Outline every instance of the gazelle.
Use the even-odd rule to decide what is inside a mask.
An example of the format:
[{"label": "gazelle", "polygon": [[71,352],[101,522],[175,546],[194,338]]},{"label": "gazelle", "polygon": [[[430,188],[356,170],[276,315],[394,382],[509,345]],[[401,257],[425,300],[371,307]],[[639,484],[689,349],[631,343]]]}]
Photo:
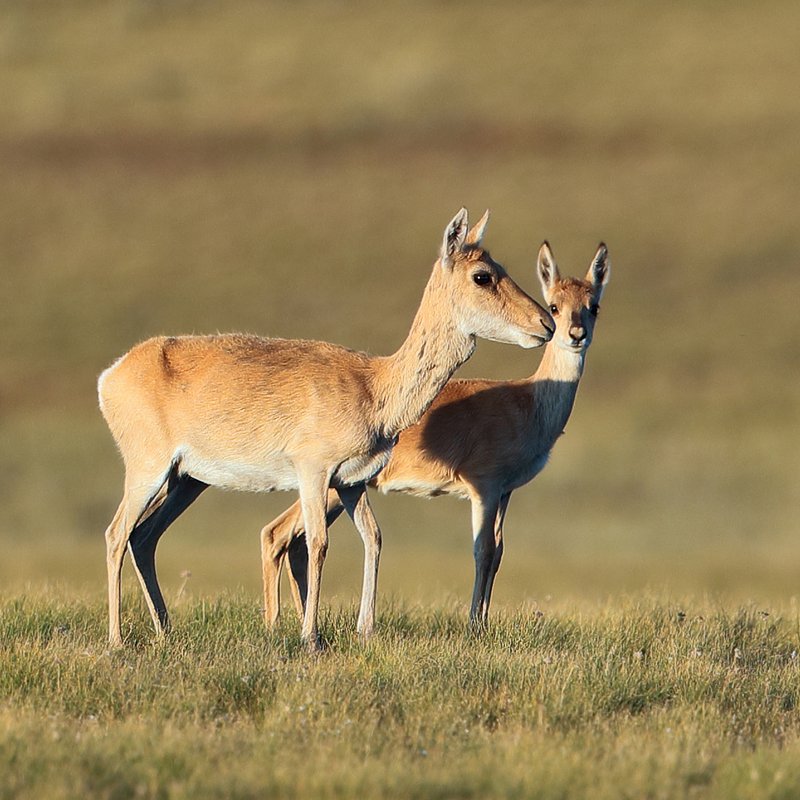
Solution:
[{"label": "gazelle", "polygon": [[[511,493],[531,480],[542,470],[571,413],[599,309],[599,303],[611,271],[606,246],[601,243],[583,280],[562,277],[547,241],[539,250],[537,269],[546,301],[557,328],[534,375],[518,381],[450,380],[418,423],[402,432],[387,464],[369,483],[384,492],[404,492],[427,498],[448,494],[471,500],[475,567],[475,579],[470,612],[472,624],[486,624],[493,584],[503,553],[503,525]],[[304,575],[305,555],[302,548],[303,518],[297,503],[261,530],[266,622],[273,625],[279,614],[279,583],[283,557],[288,552],[291,571],[290,580],[296,605],[302,613],[307,591]],[[327,515],[329,525],[341,514],[342,502],[332,493],[328,495]]]},{"label": "gazelle", "polygon": [[312,648],[318,645],[317,620],[321,574],[327,549],[326,494],[331,486],[363,535],[366,550],[375,556],[365,571],[358,631],[369,637],[373,627],[380,532],[369,505],[364,485],[386,464],[399,432],[417,421],[453,373],[474,352],[476,335],[532,349],[551,339],[553,322],[548,313],[522,291],[481,246],[488,212],[470,232],[465,208],[446,227],[441,249],[407,339],[392,356],[375,357],[323,342],[261,338],[241,334],[152,338],[137,345],[101,375],[98,384],[100,407],[124,459],[125,477],[123,500],[106,532],[110,644],[121,645],[120,578],[126,546],[139,578],[157,634],[168,628],[168,614],[156,576],[155,546],[166,529],[208,486],[250,491],[298,490],[307,536],[307,595],[301,635]]}]

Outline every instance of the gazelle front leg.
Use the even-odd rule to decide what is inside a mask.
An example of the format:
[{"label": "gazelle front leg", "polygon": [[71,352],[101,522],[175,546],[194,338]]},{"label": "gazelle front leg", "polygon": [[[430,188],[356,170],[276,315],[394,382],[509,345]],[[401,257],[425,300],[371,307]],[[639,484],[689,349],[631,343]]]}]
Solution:
[{"label": "gazelle front leg", "polygon": [[474,491],[471,496],[475,568],[475,579],[470,614],[470,622],[473,627],[479,627],[484,620],[484,613],[483,609],[486,590],[496,551],[495,536],[495,521],[497,517],[499,505],[499,499],[491,496],[482,496]]},{"label": "gazelle front leg", "polygon": [[356,629],[363,639],[367,639],[373,634],[377,593],[377,581],[382,540],[380,529],[370,506],[365,483],[357,486],[338,488],[338,494],[361,537],[364,545],[364,569],[360,610]]},{"label": "gazelle front leg", "polygon": [[488,615],[494,581],[502,559],[504,547],[503,536],[503,527],[506,513],[511,494],[510,492],[501,496],[499,503],[495,524],[494,538],[495,536],[495,549],[494,556],[484,592],[482,622],[485,626],[488,622]]},{"label": "gazelle front leg", "polygon": [[[284,559],[288,556],[289,564],[288,578],[295,606],[301,619],[304,617],[307,594],[308,552],[301,503],[298,501],[262,529],[261,536],[262,569],[265,609],[265,620],[269,628],[279,619],[279,604],[280,598],[279,583]],[[340,516],[344,507],[336,491],[330,490],[327,498],[326,519],[328,528]]]},{"label": "gazelle front leg", "polygon": [[309,649],[316,651],[320,649],[318,626],[318,617],[321,577],[328,546],[328,536],[326,516],[326,497],[330,480],[330,474],[312,469],[305,470],[298,468],[299,490],[305,530],[308,555],[308,594],[301,634]]}]

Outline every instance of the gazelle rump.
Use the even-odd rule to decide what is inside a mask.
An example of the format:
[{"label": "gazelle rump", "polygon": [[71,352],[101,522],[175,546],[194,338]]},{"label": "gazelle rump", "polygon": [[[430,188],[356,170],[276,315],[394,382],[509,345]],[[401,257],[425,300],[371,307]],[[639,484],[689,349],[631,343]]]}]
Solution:
[{"label": "gazelle rump", "polygon": [[207,336],[155,337],[137,345],[101,375],[98,384],[100,407],[123,457],[125,469],[124,495],[106,534],[110,643],[120,645],[120,577],[126,546],[129,551],[158,634],[168,627],[168,614],[157,579],[155,557],[157,542],[166,529],[209,485],[238,490],[262,491],[298,489],[305,524],[308,568],[303,580],[307,599],[301,635],[313,648],[318,644],[317,621],[321,573],[327,549],[326,496],[331,486],[355,521],[373,561],[369,573],[365,570],[359,630],[369,636],[373,626],[380,533],[365,492],[365,483],[386,464],[399,432],[419,418],[458,366],[471,357],[476,335],[533,348],[551,339],[553,322],[546,311],[522,291],[481,246],[488,212],[470,232],[465,208],[446,227],[441,249],[407,339],[393,355],[378,358],[323,342],[261,338],[242,334]]},{"label": "gazelle rump", "polygon": [[[557,328],[535,373],[527,379],[504,382],[481,380],[450,380],[420,420],[402,433],[385,468],[369,483],[384,492],[398,491],[428,497],[450,494],[471,500],[475,565],[475,580],[469,618],[473,624],[487,622],[493,583],[503,554],[503,525],[511,493],[531,480],[542,470],[571,413],[593,333],[601,296],[611,274],[607,250],[601,243],[583,280],[561,277],[549,245],[545,242],[540,249],[537,268],[543,292]],[[288,551],[294,600],[301,613],[306,593],[303,571],[302,515],[296,504],[261,531],[266,621],[272,625],[279,615],[278,585],[283,554]],[[342,504],[333,493],[329,494],[327,510],[329,525],[341,512]]]}]

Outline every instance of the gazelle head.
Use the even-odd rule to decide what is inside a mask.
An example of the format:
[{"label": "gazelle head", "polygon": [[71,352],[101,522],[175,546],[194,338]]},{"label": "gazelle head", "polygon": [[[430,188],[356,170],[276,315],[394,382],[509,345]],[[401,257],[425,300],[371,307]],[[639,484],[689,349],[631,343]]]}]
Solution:
[{"label": "gazelle head", "polygon": [[590,345],[599,309],[600,300],[610,274],[610,266],[606,244],[600,244],[584,279],[562,278],[549,245],[545,240],[539,251],[537,269],[544,297],[556,325],[553,344],[558,347],[579,354],[584,352]]},{"label": "gazelle head", "polygon": [[508,275],[501,265],[494,261],[481,244],[489,216],[488,209],[473,228],[469,230],[467,210],[462,208],[446,228],[437,267],[448,286],[450,307],[463,334],[531,348],[541,346],[550,340],[553,334],[554,323],[547,311],[523,291]]}]

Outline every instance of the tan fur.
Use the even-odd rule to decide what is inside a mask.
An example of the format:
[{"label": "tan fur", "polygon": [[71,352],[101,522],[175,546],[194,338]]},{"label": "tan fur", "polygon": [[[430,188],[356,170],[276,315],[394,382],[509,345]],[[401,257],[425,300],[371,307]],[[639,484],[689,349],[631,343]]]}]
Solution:
[{"label": "tan fur", "polygon": [[[386,467],[369,484],[384,492],[399,491],[425,497],[448,494],[470,499],[472,503],[476,574],[470,617],[473,623],[486,623],[493,582],[502,555],[504,518],[511,492],[533,479],[544,467],[551,450],[570,416],[595,322],[595,311],[610,272],[605,247],[601,244],[584,280],[562,279],[546,242],[540,252],[538,269],[545,297],[556,322],[555,336],[547,346],[538,369],[529,379],[516,381],[454,380],[448,383],[419,422],[402,433]],[[302,534],[302,516],[295,506],[262,530],[262,548],[267,622],[277,619],[280,558],[292,537]],[[328,498],[328,517],[335,517],[341,507],[334,495]],[[300,575],[300,587],[293,586],[296,603],[301,604],[305,589]]]},{"label": "tan fur", "polygon": [[[377,553],[381,537],[363,486],[387,462],[397,434],[420,417],[456,368],[473,353],[476,334],[534,348],[551,337],[552,320],[480,247],[480,224],[468,234],[466,211],[462,209],[446,229],[442,248],[406,342],[391,356],[375,357],[323,342],[261,338],[240,334],[209,336],[157,337],[137,345],[99,377],[100,407],[122,454],[126,471],[123,501],[106,533],[109,594],[109,635],[112,645],[120,644],[119,579],[126,545],[130,551],[158,633],[169,624],[155,569],[155,547],[165,528],[209,485],[252,491],[298,489],[308,534],[308,600],[303,626],[303,638],[316,647],[319,585],[327,544],[324,501],[329,487],[337,488],[348,511],[358,520],[369,547]],[[366,575],[359,629],[367,636],[372,630],[378,556],[373,571]],[[472,277],[479,271],[491,274],[492,286],[477,286]]]}]

